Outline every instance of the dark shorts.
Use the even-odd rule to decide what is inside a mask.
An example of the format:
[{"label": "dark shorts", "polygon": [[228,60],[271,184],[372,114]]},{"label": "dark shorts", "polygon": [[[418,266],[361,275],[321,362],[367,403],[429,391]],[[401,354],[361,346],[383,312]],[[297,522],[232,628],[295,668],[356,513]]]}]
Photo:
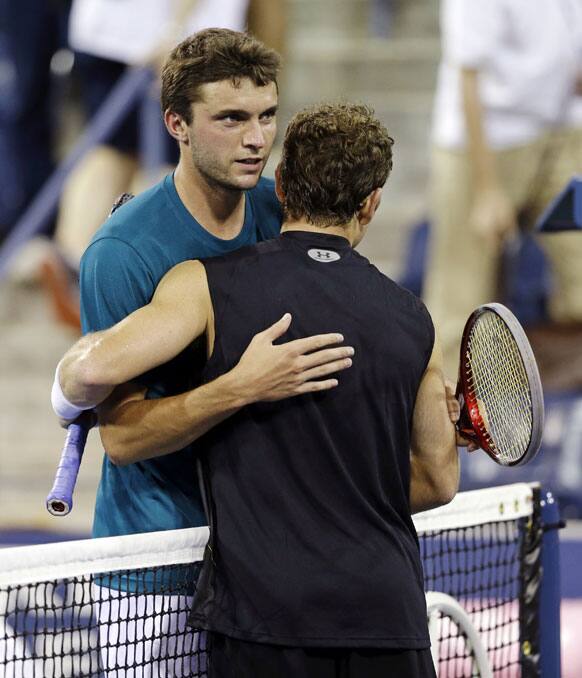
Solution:
[{"label": "dark shorts", "polygon": [[[120,77],[126,72],[127,68],[125,64],[84,53],[78,52],[75,55],[75,72],[80,83],[81,96],[86,115],[89,119],[93,117],[107,98]],[[111,146],[124,153],[137,154],[140,149],[140,107],[139,102],[135,107],[131,108],[125,117],[120,120],[118,125],[111,133],[105,141],[107,145]],[[177,142],[160,126],[165,161],[169,164],[177,164],[179,154]]]},{"label": "dark shorts", "polygon": [[436,678],[435,672],[429,650],[398,650],[347,648],[306,648],[277,646],[237,640],[220,634],[209,633],[209,678],[386,678],[391,676],[399,678]]}]

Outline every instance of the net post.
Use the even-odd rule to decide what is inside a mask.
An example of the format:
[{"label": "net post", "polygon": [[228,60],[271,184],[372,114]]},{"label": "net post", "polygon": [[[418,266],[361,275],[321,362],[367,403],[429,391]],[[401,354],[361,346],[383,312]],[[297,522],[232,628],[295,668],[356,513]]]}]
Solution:
[{"label": "net post", "polygon": [[543,573],[539,605],[540,628],[541,674],[542,678],[559,678],[561,674],[560,636],[560,603],[561,599],[560,580],[559,530],[564,524],[560,518],[558,503],[554,498],[551,492],[547,492],[542,495],[540,504],[543,529],[542,558]]},{"label": "net post", "polygon": [[521,671],[520,675],[524,678],[540,678],[541,664],[540,633],[540,620],[539,616],[541,600],[543,537],[543,526],[541,512],[541,490],[538,484],[531,486],[532,511],[528,518],[523,518],[521,526],[520,567],[519,617],[520,621],[520,662]]}]

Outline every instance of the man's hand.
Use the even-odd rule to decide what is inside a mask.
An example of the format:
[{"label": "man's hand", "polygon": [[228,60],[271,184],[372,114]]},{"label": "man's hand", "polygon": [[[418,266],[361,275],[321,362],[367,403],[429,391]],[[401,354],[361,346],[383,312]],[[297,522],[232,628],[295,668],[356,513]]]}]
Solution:
[{"label": "man's hand", "polygon": [[245,402],[268,401],[277,401],[288,397],[330,389],[338,385],[338,379],[325,377],[350,367],[354,350],[351,346],[331,347],[344,341],[342,334],[322,334],[292,341],[284,344],[274,345],[274,341],[286,333],[291,323],[291,315],[287,313],[277,322],[265,330],[255,335],[236,366],[232,371],[232,377],[236,379],[237,388],[243,395]]},{"label": "man's hand", "polygon": [[[459,402],[456,396],[456,385],[448,379],[445,379],[445,387],[447,408],[450,419],[452,423],[456,424],[460,418],[461,410]],[[477,444],[463,437],[457,429],[456,434],[456,444],[460,447],[467,447],[467,452],[472,452],[480,448]]]}]

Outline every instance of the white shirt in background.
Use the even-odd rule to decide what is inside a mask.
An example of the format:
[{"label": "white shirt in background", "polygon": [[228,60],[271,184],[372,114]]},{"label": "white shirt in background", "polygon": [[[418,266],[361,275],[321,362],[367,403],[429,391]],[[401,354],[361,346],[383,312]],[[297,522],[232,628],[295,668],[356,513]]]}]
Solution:
[{"label": "white shirt in background", "polygon": [[433,119],[433,142],[441,148],[462,149],[465,143],[465,129],[460,84],[460,68],[473,68],[479,71],[480,96],[484,109],[485,134],[491,147],[499,149],[524,144],[566,119],[582,121],[580,106],[571,102],[576,74],[582,67],[582,0],[441,0],[442,57],[439,69]]},{"label": "white shirt in background", "polygon": [[[155,52],[168,33],[175,33],[174,22],[180,0],[74,0],[71,10],[69,25],[69,45],[74,50],[132,65],[145,63]],[[201,29],[211,27],[230,28],[234,30],[244,30],[249,0],[196,0],[193,4],[193,10],[176,37],[176,42]]]}]

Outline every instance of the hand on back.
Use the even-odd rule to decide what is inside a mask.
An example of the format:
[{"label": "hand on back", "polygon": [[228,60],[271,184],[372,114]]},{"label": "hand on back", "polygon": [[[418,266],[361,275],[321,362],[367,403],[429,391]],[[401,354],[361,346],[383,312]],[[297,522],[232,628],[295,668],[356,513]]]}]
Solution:
[{"label": "hand on back", "polygon": [[341,334],[323,334],[295,340],[281,344],[272,343],[285,334],[291,323],[291,314],[285,314],[281,319],[265,330],[255,335],[234,370],[246,398],[250,402],[263,401],[277,401],[288,397],[332,389],[338,385],[338,379],[329,376],[351,366],[354,349],[349,346],[336,346],[345,340]]}]

